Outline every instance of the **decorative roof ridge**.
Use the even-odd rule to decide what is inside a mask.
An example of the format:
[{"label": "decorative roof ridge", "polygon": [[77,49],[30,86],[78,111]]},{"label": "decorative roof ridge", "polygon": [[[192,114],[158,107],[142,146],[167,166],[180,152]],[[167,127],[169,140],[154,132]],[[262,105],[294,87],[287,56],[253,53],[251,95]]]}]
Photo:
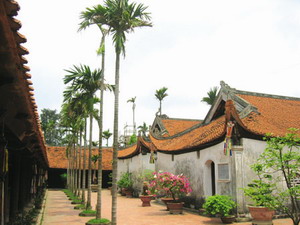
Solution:
[{"label": "decorative roof ridge", "polygon": [[295,100],[300,101],[300,97],[296,97],[286,96],[270,94],[255,92],[246,91],[240,90],[236,90],[236,94],[248,95],[260,97],[273,98],[277,99],[290,100]]},{"label": "decorative roof ridge", "polygon": [[178,120],[193,121],[197,121],[201,122],[204,120],[198,119],[194,119],[180,118],[167,118],[165,119],[165,118],[161,120]]}]

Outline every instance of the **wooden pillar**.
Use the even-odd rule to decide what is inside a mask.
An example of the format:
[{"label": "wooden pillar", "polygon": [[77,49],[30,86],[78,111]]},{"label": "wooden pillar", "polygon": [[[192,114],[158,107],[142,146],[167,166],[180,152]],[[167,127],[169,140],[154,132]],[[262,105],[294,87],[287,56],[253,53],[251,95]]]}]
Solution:
[{"label": "wooden pillar", "polygon": [[19,199],[20,187],[20,171],[21,167],[20,166],[21,161],[21,157],[19,154],[15,154],[11,157],[12,159],[13,165],[11,173],[12,173],[12,182],[11,193],[10,216],[13,218],[18,212]]},{"label": "wooden pillar", "polygon": [[7,169],[8,161],[7,163],[8,157],[8,152],[6,149],[7,142],[3,135],[1,135],[0,138],[0,224],[3,225],[4,225],[6,221],[5,220],[6,196],[6,187],[8,182],[7,181],[7,173],[8,173]]}]

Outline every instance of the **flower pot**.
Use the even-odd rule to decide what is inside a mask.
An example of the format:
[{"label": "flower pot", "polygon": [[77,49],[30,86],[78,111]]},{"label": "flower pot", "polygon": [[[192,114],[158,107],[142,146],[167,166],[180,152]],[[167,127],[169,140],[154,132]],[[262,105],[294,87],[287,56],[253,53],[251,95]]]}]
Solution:
[{"label": "flower pot", "polygon": [[248,206],[249,211],[254,222],[252,223],[255,223],[257,221],[269,221],[271,222],[273,217],[275,213],[275,211],[270,209],[266,207],[254,206]]},{"label": "flower pot", "polygon": [[227,216],[223,216],[221,217],[221,221],[225,224],[230,224],[234,222],[235,222],[235,216],[234,215],[231,215]]},{"label": "flower pot", "polygon": [[127,190],[125,188],[121,188],[121,196],[126,196],[125,190]]},{"label": "flower pot", "polygon": [[133,193],[132,189],[128,189],[126,187],[124,191],[127,198],[132,198],[133,194]]},{"label": "flower pot", "polygon": [[174,201],[174,199],[170,197],[164,197],[166,198],[161,198],[161,199],[167,207],[167,211],[169,211],[169,207],[168,207],[167,203],[170,202]]},{"label": "flower pot", "polygon": [[183,208],[183,204],[185,203],[181,202],[167,202],[167,206],[169,209],[170,214],[182,214]]},{"label": "flower pot", "polygon": [[152,195],[147,195],[149,196],[143,195],[141,195],[140,198],[142,202],[142,207],[152,206],[151,205],[151,203],[150,203],[152,199]]}]

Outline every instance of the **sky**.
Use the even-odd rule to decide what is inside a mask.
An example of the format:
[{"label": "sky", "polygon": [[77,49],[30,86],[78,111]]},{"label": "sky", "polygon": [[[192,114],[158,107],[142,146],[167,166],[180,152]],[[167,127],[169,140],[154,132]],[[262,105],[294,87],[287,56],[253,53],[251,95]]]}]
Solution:
[{"label": "sky", "polygon": [[[300,97],[300,0],[195,0],[136,0],[148,7],[147,12],[151,13],[153,27],[137,28],[134,32],[127,35],[126,50],[126,57],[121,59],[120,84],[120,109],[119,128],[121,133],[125,124],[132,125],[133,121],[132,104],[126,101],[136,95],[136,107],[135,114],[137,127],[145,123],[151,126],[159,107],[159,103],[155,96],[155,91],[163,87],[168,87],[168,96],[163,100],[162,112],[171,118],[204,119],[210,107],[201,101],[211,87],[219,87],[222,80],[234,89],[295,97]],[[98,28],[92,26],[79,33],[80,13],[87,8],[104,2],[96,0],[17,0],[21,8],[17,17],[23,25],[19,32],[27,37],[27,43],[22,45],[30,51],[26,57],[31,71],[35,96],[39,111],[44,108],[60,110],[63,98],[62,94],[66,86],[63,83],[63,77],[67,74],[65,70],[84,63],[93,69],[101,67],[101,58],[95,54],[100,42],[101,34]],[[106,64],[105,75],[107,83],[114,84],[115,55],[111,37],[108,37],[106,43]],[[113,110],[114,98],[112,93],[106,92],[104,100],[104,130],[113,130]],[[96,127],[94,136],[97,137]]]}]

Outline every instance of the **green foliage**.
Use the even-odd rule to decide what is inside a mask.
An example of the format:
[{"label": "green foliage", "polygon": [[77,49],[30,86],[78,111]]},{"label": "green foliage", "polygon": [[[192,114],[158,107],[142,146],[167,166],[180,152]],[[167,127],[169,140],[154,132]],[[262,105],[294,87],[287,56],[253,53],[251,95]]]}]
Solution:
[{"label": "green foliage", "polygon": [[78,204],[80,205],[77,205],[73,208],[81,209],[85,209],[87,207],[83,204]]},{"label": "green foliage", "polygon": [[88,210],[83,210],[81,213],[87,214],[91,214],[95,213],[96,215],[96,211],[95,210],[87,209]]},{"label": "green foliage", "polygon": [[38,210],[34,209],[32,209],[27,212],[25,212],[21,215],[18,215],[14,217],[11,221],[6,224],[8,225],[32,225],[34,222],[34,218],[36,218],[38,214]]},{"label": "green foliage", "polygon": [[236,203],[232,200],[230,196],[224,195],[213,195],[215,196],[210,196],[208,197],[203,205],[204,210],[205,208],[206,213],[208,213],[212,215],[220,214],[222,217],[231,215],[233,213],[233,209],[236,207]]},{"label": "green foliage", "polygon": [[60,178],[62,181],[64,185],[64,187],[66,187],[67,181],[67,173],[62,173],[64,174],[60,174]]},{"label": "green foliage", "polygon": [[272,181],[273,177],[272,176],[268,174],[264,174],[262,170],[263,166],[260,164],[255,164],[251,166],[252,170],[256,173],[259,179],[256,179],[252,180],[252,182],[248,184],[248,187],[243,189],[246,196],[250,197],[252,200],[255,206],[260,206],[267,207],[271,209],[273,209],[277,207],[277,202],[275,198],[274,197],[274,191],[276,190],[276,186]]},{"label": "green foliage", "polygon": [[133,187],[133,183],[132,174],[128,172],[124,172],[126,173],[122,173],[120,178],[117,183],[118,187],[121,188],[131,188]]},{"label": "green foliage", "polygon": [[[300,145],[299,130],[297,129],[291,128],[289,133],[282,137],[275,137],[270,134],[266,135],[265,139],[267,142],[267,147],[257,160],[257,163],[252,166],[253,171],[257,174],[259,180],[253,180],[251,184],[245,190],[245,194],[250,197],[259,204],[260,203],[265,206],[276,208],[289,216],[293,220],[294,224],[298,224],[300,221],[299,211],[300,213],[300,185],[295,182],[300,176],[299,170],[300,166]],[[259,195],[259,199],[255,195]]]},{"label": "green foliage", "polygon": [[138,126],[138,132],[140,133],[141,132],[143,137],[146,137],[147,132],[149,131],[148,127],[144,121],[143,124],[144,125]]},{"label": "green foliage", "polygon": [[201,101],[204,102],[206,102],[208,105],[212,105],[214,102],[217,96],[218,87],[214,87],[210,89],[207,93],[207,97],[203,97]]},{"label": "green foliage", "polygon": [[131,145],[137,143],[137,138],[136,134],[132,134],[128,143],[128,145]]},{"label": "green foliage", "polygon": [[103,218],[99,219],[92,219],[87,222],[90,224],[104,224],[102,225],[106,224],[110,224],[110,220]]},{"label": "green foliage", "polygon": [[159,101],[161,101],[166,97],[168,96],[167,92],[168,88],[164,87],[161,88],[157,90],[156,89],[155,96]]},{"label": "green foliage", "polygon": [[60,146],[62,143],[62,129],[59,124],[60,119],[60,115],[55,111],[57,110],[46,109],[42,109],[41,112],[41,122],[42,130],[43,130],[46,143],[51,146]]},{"label": "green foliage", "polygon": [[82,200],[80,199],[74,199],[73,198],[72,203],[78,204],[82,203]]},{"label": "green foliage", "polygon": [[109,138],[113,135],[112,134],[109,130],[110,129],[103,131],[102,134],[103,135],[102,138],[106,139],[107,142],[106,145],[108,148],[108,142]]},{"label": "green foliage", "polygon": [[149,169],[145,169],[143,172],[142,177],[143,181],[145,181],[149,183],[155,179],[154,176],[154,171]]},{"label": "green foliage", "polygon": [[96,164],[97,160],[98,162],[99,156],[100,155],[92,155],[91,159],[94,164]]}]

